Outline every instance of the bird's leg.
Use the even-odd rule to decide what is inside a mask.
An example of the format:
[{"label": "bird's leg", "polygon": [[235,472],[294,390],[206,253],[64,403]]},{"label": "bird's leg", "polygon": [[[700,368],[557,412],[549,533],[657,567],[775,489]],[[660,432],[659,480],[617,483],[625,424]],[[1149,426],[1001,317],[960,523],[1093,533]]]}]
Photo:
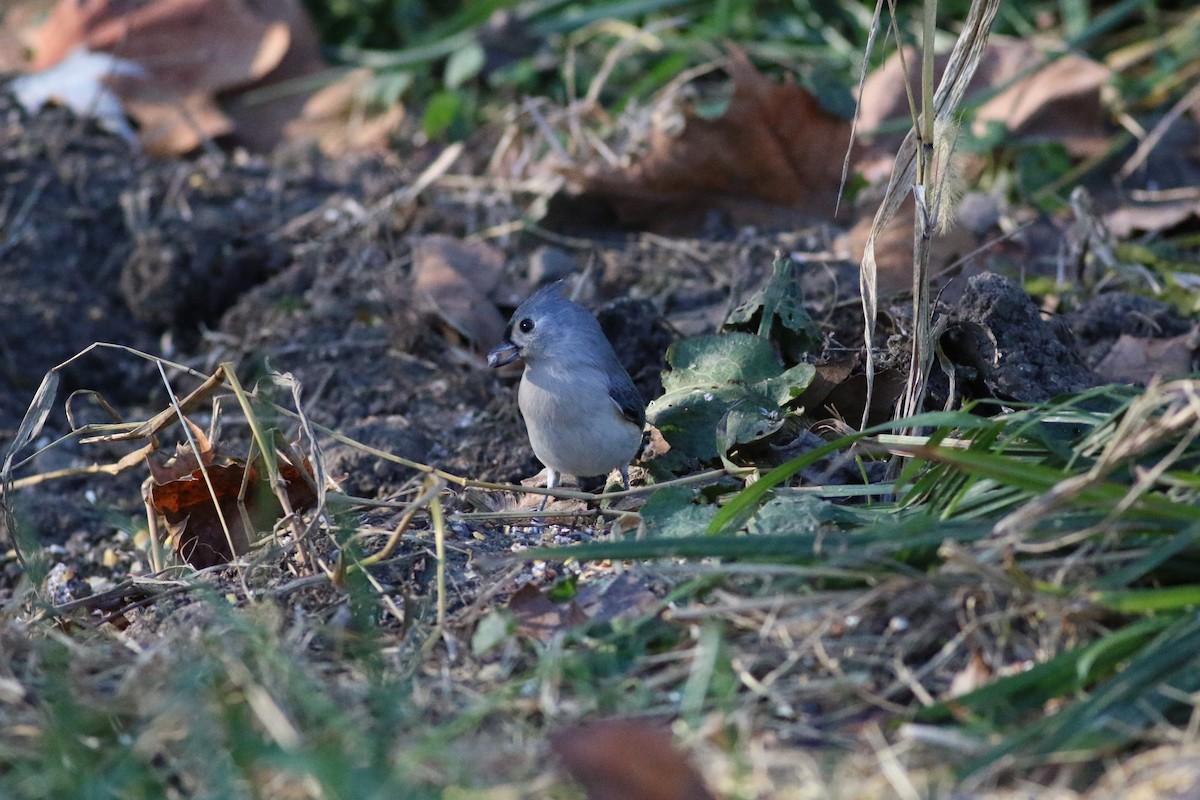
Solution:
[{"label": "bird's leg", "polygon": [[628,474],[628,465],[622,465],[619,469],[622,481],[622,486],[623,490],[628,491],[630,488]]},{"label": "bird's leg", "polygon": [[[548,475],[546,489],[553,489],[557,487],[559,483],[560,476],[557,471],[547,468]],[[544,495],[542,500],[538,508],[538,512],[543,511],[549,499],[550,495]]]}]

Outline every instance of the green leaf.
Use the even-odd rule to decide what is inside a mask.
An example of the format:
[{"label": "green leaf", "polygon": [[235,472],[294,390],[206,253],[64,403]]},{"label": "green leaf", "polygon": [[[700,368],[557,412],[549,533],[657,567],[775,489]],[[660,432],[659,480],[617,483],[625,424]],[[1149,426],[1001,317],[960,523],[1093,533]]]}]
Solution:
[{"label": "green leaf", "polygon": [[803,293],[794,262],[785,255],[774,260],[772,276],[766,285],[730,313],[725,323],[725,329],[757,333],[759,337],[777,342],[787,360],[797,361],[810,350],[820,345],[822,338],[820,329],[803,306]]},{"label": "green leaf", "polygon": [[747,532],[754,535],[772,535],[795,536],[814,535],[824,526],[830,524],[866,526],[873,523],[871,516],[862,514],[854,508],[834,504],[814,495],[782,494],[771,497],[748,522]]},{"label": "green leaf", "polygon": [[1090,597],[1096,604],[1120,613],[1130,614],[1151,612],[1178,611],[1200,607],[1200,585],[1191,584],[1187,585],[1150,589],[1136,589],[1093,592]]},{"label": "green leaf", "polygon": [[738,494],[720,510],[709,527],[709,534],[729,533],[744,521],[763,500],[770,490],[807,466],[868,436],[906,426],[914,427],[927,426],[956,426],[964,428],[977,428],[985,426],[987,422],[964,412],[931,412],[904,419],[891,421],[838,439],[794,458],[767,473]]},{"label": "green leaf", "polygon": [[751,334],[734,333],[695,337],[677,342],[668,352],[667,359],[672,368],[663,378],[665,393],[650,404],[647,412],[650,419],[672,446],[695,458],[711,459],[723,454],[733,445],[758,440],[778,430],[786,415],[779,409],[805,389],[815,375],[815,368],[804,363],[784,371],[767,341]]},{"label": "green leaf", "polygon": [[763,392],[774,400],[776,404],[782,406],[800,395],[811,383],[816,373],[816,369],[812,364],[802,363],[790,368],[778,376],[759,383],[755,388]]},{"label": "green leaf", "polygon": [[733,383],[750,384],[777,376],[782,370],[767,341],[752,334],[744,333],[721,334],[692,337],[675,343],[668,349],[667,360],[672,369],[663,376],[664,391],[670,392],[675,390],[708,388]]},{"label": "green leaf", "polygon": [[728,408],[718,427],[716,439],[719,452],[726,453],[736,445],[759,440],[776,432],[784,423],[786,415],[769,397],[755,393],[749,393]]},{"label": "green leaf", "polygon": [[414,83],[415,77],[411,71],[403,70],[394,70],[376,74],[366,86],[364,92],[367,98],[371,101],[387,107],[397,105],[403,96]]},{"label": "green leaf", "polygon": [[478,76],[484,67],[485,61],[485,50],[478,41],[472,41],[453,52],[447,60],[444,73],[444,82],[447,89],[453,90]]},{"label": "green leaf", "polygon": [[422,128],[426,135],[432,138],[438,137],[450,128],[463,107],[463,98],[458,92],[450,91],[443,91],[432,96],[427,104],[422,121]]},{"label": "green leaf", "polygon": [[683,486],[661,488],[650,497],[640,510],[640,514],[646,526],[647,535],[651,537],[677,537],[702,535],[716,512],[715,506],[696,503],[697,495],[695,491]]},{"label": "green leaf", "polygon": [[651,403],[647,410],[648,417],[671,445],[673,451],[678,451],[696,459],[711,459],[718,456],[717,429],[727,410],[744,392],[743,387],[732,386],[714,387],[710,389],[688,388],[665,394]]}]

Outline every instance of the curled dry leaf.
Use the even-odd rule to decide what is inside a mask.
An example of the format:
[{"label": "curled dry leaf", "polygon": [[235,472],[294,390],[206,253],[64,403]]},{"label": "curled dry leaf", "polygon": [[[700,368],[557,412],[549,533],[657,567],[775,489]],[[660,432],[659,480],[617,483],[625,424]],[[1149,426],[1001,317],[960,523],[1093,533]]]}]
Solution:
[{"label": "curled dry leaf", "polygon": [[[197,569],[223,564],[246,552],[257,531],[269,529],[281,518],[283,511],[269,484],[260,458],[248,465],[238,460],[221,458],[200,429],[185,419],[198,447],[180,444],[174,457],[162,462],[152,456],[145,459],[150,473],[144,491],[155,512],[165,520],[172,545],[178,556]],[[296,512],[312,508],[316,498],[311,488],[311,468],[306,464],[307,478],[287,462],[279,462],[280,474],[286,485],[289,502]]]},{"label": "curled dry leaf", "polygon": [[482,354],[502,339],[506,322],[489,297],[489,293],[498,285],[504,265],[504,256],[499,250],[482,243],[466,243],[452,236],[432,235],[415,239],[412,243],[416,298],[427,310],[436,314],[471,343]]},{"label": "curled dry leaf", "polygon": [[[863,419],[866,390],[866,376],[860,373],[845,379],[829,390],[823,399],[820,410],[825,410],[835,418],[855,422]],[[892,368],[876,371],[874,389],[871,398],[871,406],[867,421],[868,426],[880,424],[893,418],[896,404],[903,395],[906,379],[904,373]],[[819,417],[817,408],[809,413]]]},{"label": "curled dry leaf", "polygon": [[700,775],[675,746],[669,734],[659,726],[647,721],[613,719],[581,725],[559,731],[551,736],[551,747],[573,778],[583,786],[590,800],[712,800],[713,796],[706,787]]},{"label": "curled dry leaf", "polygon": [[1139,232],[1164,233],[1185,225],[1195,225],[1200,219],[1200,190],[1187,196],[1160,203],[1143,203],[1123,205],[1104,216],[1105,227],[1117,240],[1124,240]]},{"label": "curled dry leaf", "polygon": [[730,45],[728,69],[734,82],[734,93],[725,114],[711,121],[691,112],[685,113],[685,128],[676,136],[661,128],[652,133],[648,154],[635,163],[622,169],[594,172],[583,177],[583,193],[605,199],[623,224],[666,232],[683,232],[700,227],[711,212],[724,212],[734,225],[794,220],[797,213],[828,217],[832,215],[844,151],[850,132],[849,122],[822,109],[814,96],[792,81],[777,84],[760,73],[742,51]]},{"label": "curled dry leaf", "polygon": [[[110,81],[142,128],[142,142],[149,151],[161,154],[187,152],[207,140],[233,132],[236,125],[217,102],[218,94],[262,85],[269,75],[274,80],[290,79],[322,67],[316,35],[297,0],[269,0],[252,3],[247,0],[97,0],[83,3],[72,0],[61,0],[35,37],[32,67],[40,70],[59,62],[79,46],[108,53],[141,66],[148,73],[141,79]],[[282,124],[243,110],[238,113],[249,116],[242,130],[249,138],[263,137],[265,130],[282,130]],[[290,98],[297,112],[305,98]]]},{"label": "curled dry leaf", "polygon": [[824,363],[815,364],[813,379],[805,390],[796,398],[796,404],[802,407],[810,416],[816,413],[824,404],[826,398],[833,389],[842,383],[860,366],[858,353],[832,358]]}]

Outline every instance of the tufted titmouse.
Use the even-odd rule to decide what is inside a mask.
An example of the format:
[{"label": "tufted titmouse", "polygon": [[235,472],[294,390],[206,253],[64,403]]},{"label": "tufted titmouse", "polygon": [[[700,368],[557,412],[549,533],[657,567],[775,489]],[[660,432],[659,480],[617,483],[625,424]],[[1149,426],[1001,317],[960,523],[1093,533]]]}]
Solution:
[{"label": "tufted titmouse", "polygon": [[518,307],[506,327],[504,341],[488,353],[488,364],[495,368],[521,358],[526,364],[518,392],[518,402],[535,456],[549,469],[547,488],[557,487],[560,474],[586,477],[606,474],[617,467],[628,489],[628,465],[639,449],[645,420],[645,402],[591,312],[562,296],[560,282],[541,288]]}]

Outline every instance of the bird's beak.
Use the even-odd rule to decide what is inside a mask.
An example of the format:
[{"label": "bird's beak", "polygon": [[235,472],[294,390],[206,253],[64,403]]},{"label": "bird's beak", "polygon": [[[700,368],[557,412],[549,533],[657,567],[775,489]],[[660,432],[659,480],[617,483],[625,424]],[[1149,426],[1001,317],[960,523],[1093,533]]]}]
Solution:
[{"label": "bird's beak", "polygon": [[501,367],[514,361],[521,357],[520,350],[516,345],[510,342],[504,342],[491,350],[488,355],[488,365],[493,368]]}]

